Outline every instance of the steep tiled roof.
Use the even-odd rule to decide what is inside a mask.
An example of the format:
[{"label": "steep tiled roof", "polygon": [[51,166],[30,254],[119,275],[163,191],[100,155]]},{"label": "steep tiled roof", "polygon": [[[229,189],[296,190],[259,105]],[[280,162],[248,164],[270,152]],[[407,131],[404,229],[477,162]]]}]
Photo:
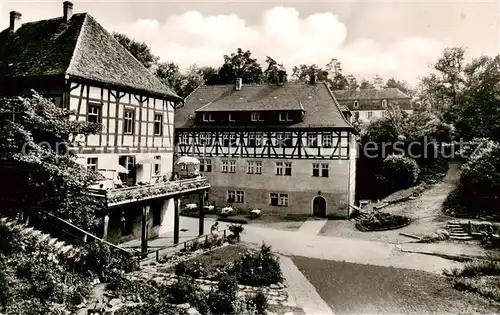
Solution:
[{"label": "steep tiled roof", "polygon": [[244,88],[238,91],[233,88],[227,90],[218,97],[196,111],[199,112],[234,111],[257,111],[280,110],[302,110],[300,103],[300,96],[296,95],[302,91],[295,86],[259,85],[246,85]]},{"label": "steep tiled roof", "polygon": [[345,100],[371,100],[380,99],[380,100],[384,99],[407,98],[411,98],[397,88],[387,88],[385,89],[371,89],[349,90],[337,90],[333,91],[333,92],[338,101]]},{"label": "steep tiled roof", "polygon": [[12,33],[7,29],[0,33],[0,77],[9,78],[66,75],[146,92],[165,97],[182,100],[181,98],[171,91],[137,60],[120,44],[89,14],[83,13],[73,15],[67,23],[62,17],[23,24],[16,32]]},{"label": "steep tiled roof", "polygon": [[[313,85],[302,83],[288,83],[282,86],[272,85],[243,84],[241,90],[237,91],[233,85],[214,85],[202,86],[198,88],[186,98],[184,106],[177,109],[175,115],[175,128],[208,127],[207,125],[195,126],[192,118],[197,110],[202,111],[208,110],[212,111],[271,110],[305,110],[303,121],[287,126],[296,128],[307,127],[319,127],[352,128],[343,116],[338,103],[326,84],[318,83]],[[215,125],[216,129],[230,126]]]}]

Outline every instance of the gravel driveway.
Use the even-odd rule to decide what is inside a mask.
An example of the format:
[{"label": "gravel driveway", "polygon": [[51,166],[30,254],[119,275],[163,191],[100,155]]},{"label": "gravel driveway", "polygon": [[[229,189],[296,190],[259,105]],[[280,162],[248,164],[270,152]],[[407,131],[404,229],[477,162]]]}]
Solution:
[{"label": "gravel driveway", "polygon": [[422,236],[431,234],[437,230],[445,227],[448,220],[453,219],[442,214],[441,210],[442,204],[450,192],[455,188],[460,172],[460,164],[454,162],[450,162],[448,172],[442,180],[424,192],[416,199],[388,206],[380,210],[388,213],[408,216],[414,220],[409,226],[395,230],[379,232],[360,232],[355,227],[355,223],[351,221],[330,220],[325,225],[319,234],[325,236],[330,236],[354,238],[358,238],[366,240],[398,244],[414,241],[415,240],[399,234],[403,233],[418,236]]}]

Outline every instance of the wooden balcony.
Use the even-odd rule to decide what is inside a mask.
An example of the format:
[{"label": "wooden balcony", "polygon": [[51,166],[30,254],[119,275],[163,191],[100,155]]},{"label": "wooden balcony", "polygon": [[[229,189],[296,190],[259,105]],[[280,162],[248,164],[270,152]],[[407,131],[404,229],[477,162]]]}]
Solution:
[{"label": "wooden balcony", "polygon": [[98,189],[93,189],[89,188],[90,193],[95,196],[106,198],[108,208],[110,208],[132,203],[148,200],[157,199],[171,198],[195,192],[210,189],[210,184],[206,177],[199,177],[197,178],[186,179],[175,181],[163,182],[145,185],[139,185],[128,187],[104,190]]}]

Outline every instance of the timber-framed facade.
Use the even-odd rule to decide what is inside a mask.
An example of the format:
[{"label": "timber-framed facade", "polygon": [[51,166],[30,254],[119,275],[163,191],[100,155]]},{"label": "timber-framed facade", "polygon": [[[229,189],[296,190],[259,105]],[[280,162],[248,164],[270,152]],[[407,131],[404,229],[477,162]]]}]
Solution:
[{"label": "timber-framed facade", "polygon": [[268,212],[341,217],[346,218],[349,213],[349,205],[354,203],[356,156],[356,132],[343,114],[331,91],[324,82],[288,83],[282,72],[276,85],[246,85],[237,79],[235,85],[215,86],[201,86],[186,99],[184,106],[176,109],[176,127],[175,132],[176,156],[195,156],[201,161],[200,171],[211,183],[211,197],[219,206],[229,204],[237,208],[258,208]]},{"label": "timber-framed facade", "polygon": [[[137,60],[100,25],[93,17],[86,13],[73,13],[73,4],[67,0],[63,4],[63,17],[21,24],[21,14],[14,11],[10,13],[10,27],[0,33],[0,95],[20,95],[32,90],[51,100],[58,106],[75,111],[69,119],[99,123],[103,130],[96,134],[77,137],[78,147],[71,148],[77,156],[77,163],[99,172],[108,179],[93,187],[95,195],[113,199],[117,196],[125,198],[119,202],[108,200],[108,208],[103,210],[103,225],[102,236],[115,243],[141,237],[143,240],[178,229],[178,212],[179,196],[197,191],[203,197],[210,186],[206,179],[200,178],[180,186],[169,180],[173,174],[174,132],[174,108],[184,100],[171,91]],[[150,192],[158,192],[147,198],[143,195]]]}]

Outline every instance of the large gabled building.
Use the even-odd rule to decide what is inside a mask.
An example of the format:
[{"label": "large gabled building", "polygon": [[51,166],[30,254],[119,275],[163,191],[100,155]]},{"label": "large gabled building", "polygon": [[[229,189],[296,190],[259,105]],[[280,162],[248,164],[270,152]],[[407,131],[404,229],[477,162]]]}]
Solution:
[{"label": "large gabled building", "polygon": [[[174,230],[174,203],[184,191],[204,192],[209,185],[204,178],[187,183],[174,183],[156,182],[166,177],[170,177],[173,171],[174,131],[174,107],[184,100],[163,84],[119,43],[88,13],[73,14],[73,3],[66,1],[62,4],[62,16],[51,19],[22,23],[20,13],[14,11],[10,13],[10,26],[0,33],[0,95],[17,95],[33,89],[43,96],[52,99],[56,105],[76,111],[70,119],[95,122],[103,125],[103,130],[99,134],[80,137],[81,147],[75,148],[79,164],[100,172],[108,178],[100,191],[107,200],[107,208],[103,216],[103,236],[118,242],[145,235],[145,227],[149,237]],[[116,177],[116,170],[121,168],[129,172]],[[115,184],[115,179],[124,185],[118,188]],[[175,223],[178,232],[178,219]]]},{"label": "large gabled building", "polygon": [[356,155],[355,131],[343,114],[333,94],[324,82],[315,82],[314,75],[309,83],[287,83],[285,74],[281,74],[277,84],[244,84],[239,78],[234,85],[201,86],[187,97],[183,106],[175,110],[176,155],[197,157],[201,162],[200,171],[211,183],[210,197],[220,206],[231,204],[238,208],[260,208],[264,212],[274,212],[323,216],[348,217],[349,204],[354,204]]},{"label": "large gabled building", "polygon": [[391,106],[397,106],[404,111],[409,113],[413,112],[411,97],[396,88],[375,88],[371,89],[343,90],[335,90],[334,94],[339,104],[347,107],[353,115],[354,119],[358,119],[363,122],[368,122],[384,116],[387,108]]}]

